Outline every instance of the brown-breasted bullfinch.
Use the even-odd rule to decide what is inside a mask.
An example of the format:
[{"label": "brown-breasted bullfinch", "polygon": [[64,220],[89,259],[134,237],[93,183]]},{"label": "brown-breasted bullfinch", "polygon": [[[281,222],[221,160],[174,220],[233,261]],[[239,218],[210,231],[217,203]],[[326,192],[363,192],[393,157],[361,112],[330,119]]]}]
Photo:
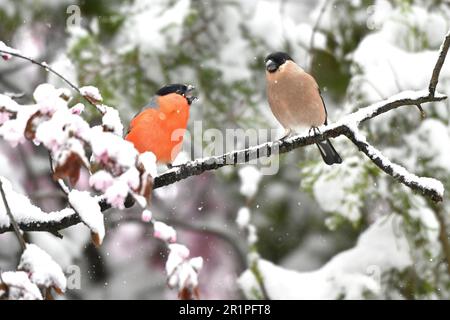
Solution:
[{"label": "brown-breasted bullfinch", "polygon": [[[275,117],[282,125],[286,131],[285,137],[289,136],[292,132],[299,132],[306,129],[315,129],[320,126],[327,123],[327,111],[318,86],[314,78],[293,61],[293,60],[287,53],[281,52],[270,53],[265,59],[267,94],[270,107]],[[329,165],[343,162],[341,158],[332,145],[330,141],[327,139],[317,144],[320,152],[325,163]]]},{"label": "brown-breasted bullfinch", "polygon": [[171,84],[163,87],[156,92],[156,96],[132,119],[128,132],[125,139],[133,143],[136,149],[141,153],[148,151],[154,152],[158,163],[166,164],[170,165],[181,150],[184,131],[186,129],[189,117],[190,106],[197,98],[192,95],[195,86],[180,84]]}]

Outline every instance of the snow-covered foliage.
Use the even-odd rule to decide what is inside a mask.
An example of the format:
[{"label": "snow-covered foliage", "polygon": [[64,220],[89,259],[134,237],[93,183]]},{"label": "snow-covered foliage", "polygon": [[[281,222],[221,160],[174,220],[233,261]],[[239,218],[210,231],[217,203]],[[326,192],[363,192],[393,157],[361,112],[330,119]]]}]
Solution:
[{"label": "snow-covered foliage", "polygon": [[27,244],[26,248],[23,252],[18,267],[18,271],[1,272],[0,277],[0,299],[41,300],[45,297],[49,298],[51,289],[54,289],[58,294],[62,294],[66,290],[67,280],[61,268],[47,253],[37,246],[33,244]]},{"label": "snow-covered foliage", "polygon": [[[59,211],[51,212],[43,212],[40,208],[33,205],[28,197],[15,191],[12,187],[10,181],[3,177],[0,177],[4,191],[6,195],[7,201],[13,205],[12,209],[15,220],[20,224],[36,224],[50,222],[57,222],[74,214],[73,208],[66,208]],[[0,228],[8,228],[10,225],[10,220],[7,214],[3,201],[0,201]]]},{"label": "snow-covered foliage", "polygon": [[[53,176],[67,194],[68,201],[70,208],[47,214],[32,204],[26,196],[13,191],[10,183],[6,178],[0,177],[3,189],[15,220],[21,225],[37,225],[50,222],[57,223],[63,219],[77,215],[91,231],[93,243],[97,246],[101,245],[105,236],[104,218],[99,202],[104,198],[112,207],[124,209],[127,196],[132,195],[142,207],[146,207],[151,195],[153,184],[153,179],[157,174],[155,154],[148,152],[139,155],[133,145],[122,138],[123,127],[118,111],[105,105],[100,105],[103,99],[97,87],[86,86],[79,89],[80,94],[93,106],[102,113],[102,125],[92,127],[80,116],[84,108],[79,104],[69,108],[70,92],[64,89],[56,89],[53,85],[46,83],[38,86],[34,92],[33,97],[36,103],[28,106],[21,106],[6,95],[0,95],[2,119],[0,126],[0,136],[14,146],[30,140],[36,145],[43,145],[48,151],[51,159],[50,164]],[[23,253],[18,269],[26,271],[31,281],[40,288],[53,288],[59,293],[65,292],[66,280],[60,267],[42,250],[34,244],[28,244]],[[172,269],[168,273],[170,286],[177,288],[183,298],[198,297],[198,285],[197,274],[201,267],[200,258],[194,258],[184,263],[187,256],[177,262],[173,257],[179,255],[174,248],[170,250],[168,266]],[[169,243],[176,242],[176,232],[174,228],[160,221],[152,221],[152,217],[148,210],[144,210],[144,220],[153,222],[154,237]],[[89,184],[101,195],[93,197],[89,191],[71,190],[62,181],[67,178],[71,185],[76,185],[80,178],[82,168],[95,172],[89,179]],[[9,277],[10,282],[4,283],[2,289],[10,297],[29,297],[33,288],[29,283],[23,282],[19,285],[30,292],[9,292],[8,287],[21,279],[20,274],[15,278]],[[5,204],[3,201],[0,213],[0,226],[4,228],[11,227]],[[43,298],[36,294],[34,298]],[[3,50],[9,50],[4,45]]]},{"label": "snow-covered foliage", "polygon": [[185,299],[199,298],[198,283],[198,272],[203,268],[203,260],[201,257],[189,258],[190,253],[188,248],[179,244],[169,244],[169,255],[166,264],[166,272],[168,276],[168,286],[177,288],[179,293],[180,298]]},{"label": "snow-covered foliage", "polygon": [[13,272],[11,271],[1,273],[0,292],[0,297],[9,299],[14,300],[43,300],[42,294],[36,284],[32,283],[29,278],[27,273],[22,271]]},{"label": "snow-covered foliage", "polygon": [[256,193],[258,189],[259,184],[262,177],[262,173],[257,169],[253,166],[246,166],[239,170],[239,174],[241,181],[241,185],[240,189],[240,193],[249,199],[253,198]]},{"label": "snow-covered foliage", "polygon": [[91,230],[94,244],[98,246],[102,244],[105,234],[104,218],[99,205],[98,200],[90,195],[89,192],[76,190],[71,190],[68,196],[68,201],[72,207],[80,217],[81,219]]},{"label": "snow-covered foliage", "polygon": [[[310,272],[299,272],[285,269],[263,259],[257,260],[258,268],[263,278],[265,287],[270,299],[361,299],[367,297],[381,297],[385,294],[387,278],[382,276],[393,271],[402,271],[413,263],[409,253],[410,247],[404,233],[403,218],[392,215],[378,220],[362,233],[355,247],[340,253],[334,257],[320,269]],[[248,298],[254,297],[254,293],[259,291],[259,287],[252,272],[247,270],[240,276],[239,283]]]},{"label": "snow-covered foliage", "polygon": [[51,288],[55,289],[58,293],[64,292],[66,288],[66,278],[60,266],[44,251],[34,244],[28,244],[21,257],[18,269],[27,272],[31,281],[37,285],[38,287]]}]

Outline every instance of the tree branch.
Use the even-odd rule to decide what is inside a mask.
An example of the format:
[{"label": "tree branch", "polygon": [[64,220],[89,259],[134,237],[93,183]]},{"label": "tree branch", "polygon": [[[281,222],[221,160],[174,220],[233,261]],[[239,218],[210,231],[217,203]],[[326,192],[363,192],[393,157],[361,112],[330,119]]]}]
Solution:
[{"label": "tree branch", "polygon": [[434,96],[437,86],[439,80],[439,76],[443,65],[445,61],[450,45],[450,31],[449,31],[446,36],[440,48],[439,55],[437,62],[433,70],[433,71],[429,86],[429,90],[430,96]]},{"label": "tree branch", "polygon": [[53,74],[62,80],[70,87],[74,90],[81,96],[82,96],[85,101],[95,108],[102,114],[104,113],[102,109],[84,96],[79,88],[74,84],[58,72],[49,66],[47,63],[43,62],[39,62],[30,57],[28,57],[17,52],[13,52],[6,50],[4,50],[0,49],[0,53],[1,53],[13,56],[31,62],[31,63],[39,66],[45,70]]},{"label": "tree branch", "polygon": [[439,101],[446,99],[444,95],[429,96],[428,91],[405,91],[379,103],[366,107],[346,116],[338,122],[326,126],[320,127],[320,133],[313,135],[297,135],[281,141],[270,142],[246,149],[230,152],[223,155],[188,162],[179,167],[170,170],[162,174],[155,178],[154,185],[154,189],[164,186],[183,180],[191,176],[199,175],[206,171],[218,169],[225,166],[232,165],[243,164],[253,160],[277,154],[286,153],[298,148],[315,144],[326,139],[348,134],[348,128],[357,126],[360,123],[402,106],[410,105],[414,106],[425,103]]},{"label": "tree branch", "polygon": [[2,180],[0,178],[0,191],[4,205],[6,213],[8,216],[10,221],[10,225],[11,225],[18,240],[22,250],[23,252],[26,248],[26,243],[24,239],[20,229],[16,221],[15,220],[8,203],[4,189]]},{"label": "tree branch", "polygon": [[[437,93],[436,88],[441,70],[445,60],[450,44],[450,31],[446,37],[441,47],[438,59],[434,67],[428,90],[416,91],[405,91],[391,97],[390,98],[361,109],[344,117],[336,123],[320,127],[320,132],[313,135],[297,135],[284,140],[266,143],[246,149],[227,153],[222,155],[191,161],[170,170],[154,178],[154,189],[169,185],[192,176],[200,175],[206,171],[219,169],[224,166],[242,164],[253,160],[277,154],[286,153],[298,148],[317,143],[326,139],[345,135],[380,168],[395,179],[414,190],[428,196],[434,201],[442,201],[444,189],[441,183],[436,179],[418,177],[408,172],[403,168],[384,158],[380,152],[368,144],[355,128],[362,122],[367,121],[389,111],[404,106],[417,106],[426,103],[441,101],[447,98],[447,96]],[[77,214],[73,214],[57,221],[35,221],[31,223],[20,224],[21,229],[27,231],[43,231],[56,232],[81,222]],[[0,228],[0,233],[13,230],[12,226]],[[109,205],[104,201],[100,201],[102,210],[108,209]]]},{"label": "tree branch", "polygon": [[344,133],[358,148],[362,152],[376,165],[383,171],[399,182],[407,186],[413,190],[417,191],[430,198],[435,202],[439,202],[443,200],[444,187],[441,182],[435,179],[423,177],[419,177],[409,172],[404,168],[392,162],[381,154],[381,152],[369,144],[356,127],[354,128],[350,128]]}]

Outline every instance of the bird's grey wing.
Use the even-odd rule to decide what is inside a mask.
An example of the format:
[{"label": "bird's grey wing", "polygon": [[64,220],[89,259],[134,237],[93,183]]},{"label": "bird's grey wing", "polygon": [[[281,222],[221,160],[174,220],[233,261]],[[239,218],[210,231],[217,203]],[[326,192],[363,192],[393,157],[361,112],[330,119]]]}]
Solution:
[{"label": "bird's grey wing", "polygon": [[[133,119],[138,115],[144,111],[148,109],[157,109],[159,106],[156,95],[155,96],[151,98],[151,99],[145,106],[141,108],[141,110],[136,113],[132,118]],[[127,134],[129,133],[131,129],[131,125],[128,127]],[[131,121],[130,122],[131,124]]]},{"label": "bird's grey wing", "polygon": [[323,124],[327,125],[327,121],[328,115],[326,106],[323,98],[321,92],[320,88],[318,86],[318,89],[319,95],[322,101],[324,107],[325,113],[325,123]]}]

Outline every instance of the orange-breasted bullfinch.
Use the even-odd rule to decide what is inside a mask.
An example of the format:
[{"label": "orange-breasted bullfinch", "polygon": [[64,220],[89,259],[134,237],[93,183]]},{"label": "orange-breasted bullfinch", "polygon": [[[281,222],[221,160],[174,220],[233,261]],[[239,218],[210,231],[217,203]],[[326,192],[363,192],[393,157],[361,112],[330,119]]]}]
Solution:
[{"label": "orange-breasted bullfinch", "polygon": [[158,163],[167,164],[170,166],[173,161],[181,150],[184,132],[186,129],[189,117],[190,106],[197,98],[192,95],[194,87],[190,85],[178,84],[171,84],[163,87],[156,92],[156,96],[132,120],[127,134],[125,139],[133,143],[136,149],[141,153],[148,151],[154,152]]},{"label": "orange-breasted bullfinch", "polygon": [[[316,128],[327,123],[327,111],[321,95],[320,90],[314,78],[295,63],[289,55],[283,52],[276,52],[268,55],[265,59],[267,94],[270,107],[274,115],[286,130],[286,136],[288,136],[293,132],[299,132],[306,129]],[[341,158],[328,139],[317,144],[320,152],[325,163],[329,165],[343,162]]]}]

